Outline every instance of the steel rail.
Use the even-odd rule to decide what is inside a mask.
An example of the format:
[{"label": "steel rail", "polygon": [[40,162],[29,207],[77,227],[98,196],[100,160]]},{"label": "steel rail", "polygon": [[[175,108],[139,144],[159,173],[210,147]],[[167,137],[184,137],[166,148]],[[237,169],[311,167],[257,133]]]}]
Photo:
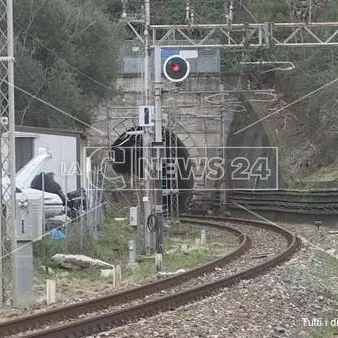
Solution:
[{"label": "steel rail", "polygon": [[23,332],[36,330],[40,328],[44,325],[48,325],[80,316],[89,313],[103,310],[112,306],[123,304],[136,299],[141,298],[159,291],[173,287],[192,279],[215,270],[215,268],[223,266],[231,262],[248,250],[251,246],[251,242],[249,238],[238,230],[228,226],[204,221],[204,225],[233,233],[239,240],[239,247],[222,257],[181,274],[163,279],[155,282],[107,296],[102,297],[61,307],[41,313],[40,312],[0,323],[0,337],[2,338]]},{"label": "steel rail", "polygon": [[154,315],[163,311],[175,309],[183,305],[214,294],[224,287],[228,287],[244,279],[252,278],[265,273],[271,268],[280,264],[291,257],[300,247],[300,241],[294,234],[283,228],[272,224],[259,221],[240,219],[234,219],[218,217],[211,217],[205,216],[198,219],[186,218],[183,220],[192,223],[206,225],[205,219],[211,219],[215,222],[208,221],[207,224],[212,224],[216,225],[215,221],[220,222],[230,221],[235,222],[248,223],[255,226],[268,229],[276,232],[282,235],[288,241],[288,247],[279,254],[268,260],[253,267],[214,282],[210,283],[171,295],[159,298],[117,311],[107,313],[70,323],[61,325],[44,330],[37,331],[24,337],[29,338],[34,338],[43,337],[48,338],[77,337],[82,337],[104,331],[114,327],[123,325],[128,322]]},{"label": "steel rail", "polygon": [[[250,197],[244,196],[239,197],[231,195],[228,195],[228,200],[232,201],[236,201],[238,203],[250,203],[255,204],[268,203],[272,203],[274,204],[279,203],[288,205],[293,204],[303,206],[307,204],[310,205],[316,205],[320,206],[325,204],[330,205],[334,205],[338,204],[338,197],[334,201],[332,198],[327,200],[320,199],[316,198],[313,198],[310,200],[304,198],[292,199],[286,197],[284,198],[273,197],[269,198],[259,197]],[[219,198],[212,198],[208,199],[204,198],[205,199],[195,199],[194,202],[203,202],[207,201],[212,202],[219,202]]]},{"label": "steel rail", "polygon": [[[283,190],[271,191],[232,191],[227,193],[227,206],[229,210],[238,209],[243,209],[240,207],[245,207],[253,211],[269,211],[293,214],[313,215],[324,216],[330,216],[338,214],[338,191],[333,190],[325,192],[321,190],[300,191],[296,190],[291,191]],[[190,211],[199,214],[203,214],[203,210],[216,209],[220,207],[220,199],[214,194],[208,199],[200,197],[200,192],[194,192],[194,197]]]},{"label": "steel rail", "polygon": [[297,209],[288,207],[289,208],[284,208],[276,206],[268,206],[270,205],[263,206],[251,205],[245,204],[240,207],[235,204],[228,205],[230,210],[234,209],[239,210],[243,210],[242,206],[252,211],[258,211],[277,212],[291,214],[311,215],[314,216],[330,216],[337,215],[338,213],[338,209],[325,208],[319,209],[321,208],[313,209],[315,208],[310,208],[306,209],[302,208]]}]

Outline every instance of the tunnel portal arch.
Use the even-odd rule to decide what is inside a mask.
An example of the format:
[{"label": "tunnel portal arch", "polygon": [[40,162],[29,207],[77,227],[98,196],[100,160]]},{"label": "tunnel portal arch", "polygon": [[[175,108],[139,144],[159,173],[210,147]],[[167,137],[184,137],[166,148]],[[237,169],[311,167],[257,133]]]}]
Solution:
[{"label": "tunnel portal arch", "polygon": [[[166,128],[162,128],[162,138],[165,145],[164,155],[165,159],[163,169],[163,174],[164,184],[166,187],[170,186],[169,181],[169,177],[167,174],[166,169],[175,159],[179,169],[177,172],[177,187],[179,191],[178,207],[181,211],[186,209],[194,187],[194,177],[193,173],[194,169],[194,165],[188,149],[180,138]],[[117,138],[112,144],[111,149],[114,159],[113,168],[116,173],[129,176],[136,175],[140,178],[144,178],[143,165],[143,151],[142,147],[143,143],[143,138],[141,134],[128,135],[127,132],[138,131],[142,131],[142,127],[136,126],[128,129]],[[177,150],[173,156],[171,149],[176,146]],[[163,202],[167,203],[169,197],[163,196]]]}]

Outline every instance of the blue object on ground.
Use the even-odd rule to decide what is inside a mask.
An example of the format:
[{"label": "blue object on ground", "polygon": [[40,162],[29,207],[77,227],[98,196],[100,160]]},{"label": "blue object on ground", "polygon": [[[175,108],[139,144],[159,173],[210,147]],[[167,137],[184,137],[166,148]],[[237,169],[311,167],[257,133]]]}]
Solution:
[{"label": "blue object on ground", "polygon": [[65,239],[66,237],[66,235],[60,230],[56,228],[55,228],[51,231],[50,235],[51,234],[52,239],[58,240],[62,239]]}]

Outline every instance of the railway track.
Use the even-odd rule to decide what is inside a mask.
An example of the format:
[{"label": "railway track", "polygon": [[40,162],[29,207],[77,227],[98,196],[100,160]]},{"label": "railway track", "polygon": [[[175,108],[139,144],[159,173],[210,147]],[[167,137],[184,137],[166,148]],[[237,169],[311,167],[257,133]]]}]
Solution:
[{"label": "railway track", "polygon": [[[116,326],[120,326],[130,321],[153,315],[162,311],[171,310],[180,306],[213,294],[217,292],[222,288],[231,286],[243,279],[252,278],[263,273],[287,259],[299,248],[300,242],[293,234],[283,228],[266,223],[248,220],[230,219],[219,217],[201,217],[194,219],[185,217],[182,221],[204,226],[225,230],[235,234],[240,243],[238,248],[223,257],[204,265],[184,273],[133,289],[97,299],[80,303],[46,312],[24,317],[0,324],[0,337],[25,337],[29,338],[38,337],[84,337],[91,334],[104,331]],[[224,223],[231,222],[231,226]]]},{"label": "railway track", "polygon": [[[338,190],[310,190],[306,191],[298,190],[280,190],[244,191],[231,191],[227,193],[227,207],[231,210],[238,210],[242,209],[240,206],[247,208],[253,211],[270,211],[291,214],[313,215],[324,216],[329,216],[338,214]],[[220,205],[220,200],[219,196],[211,195],[207,201],[204,196],[202,197],[196,192],[191,211],[196,212],[205,210],[206,204],[211,209],[217,209]]]}]

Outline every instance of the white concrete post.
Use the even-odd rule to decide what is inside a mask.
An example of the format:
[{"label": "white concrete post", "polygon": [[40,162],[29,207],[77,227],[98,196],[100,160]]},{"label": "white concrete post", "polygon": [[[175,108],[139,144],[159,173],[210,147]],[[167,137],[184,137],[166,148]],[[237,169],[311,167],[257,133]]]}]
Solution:
[{"label": "white concrete post", "polygon": [[119,287],[121,283],[122,278],[121,275],[121,267],[120,265],[116,265],[115,270],[115,283],[116,287]]},{"label": "white concrete post", "polygon": [[203,229],[201,231],[201,245],[204,246],[206,245],[206,231],[207,230]]},{"label": "white concrete post", "polygon": [[47,305],[50,305],[55,303],[56,301],[56,281],[54,280],[47,279],[46,282],[46,301]]},{"label": "white concrete post", "polygon": [[197,249],[200,248],[201,244],[201,242],[200,238],[196,238],[195,241],[195,246]]},{"label": "white concrete post", "polygon": [[113,280],[113,288],[117,287],[116,286],[116,270],[114,265],[111,269],[107,269],[101,270],[101,277],[106,278],[112,278]]},{"label": "white concrete post", "polygon": [[155,256],[155,266],[157,269],[157,271],[162,271],[163,267],[162,253],[157,254],[159,253],[157,253]]},{"label": "white concrete post", "polygon": [[133,240],[129,240],[129,264],[135,264],[136,262],[135,244],[135,241]]}]

